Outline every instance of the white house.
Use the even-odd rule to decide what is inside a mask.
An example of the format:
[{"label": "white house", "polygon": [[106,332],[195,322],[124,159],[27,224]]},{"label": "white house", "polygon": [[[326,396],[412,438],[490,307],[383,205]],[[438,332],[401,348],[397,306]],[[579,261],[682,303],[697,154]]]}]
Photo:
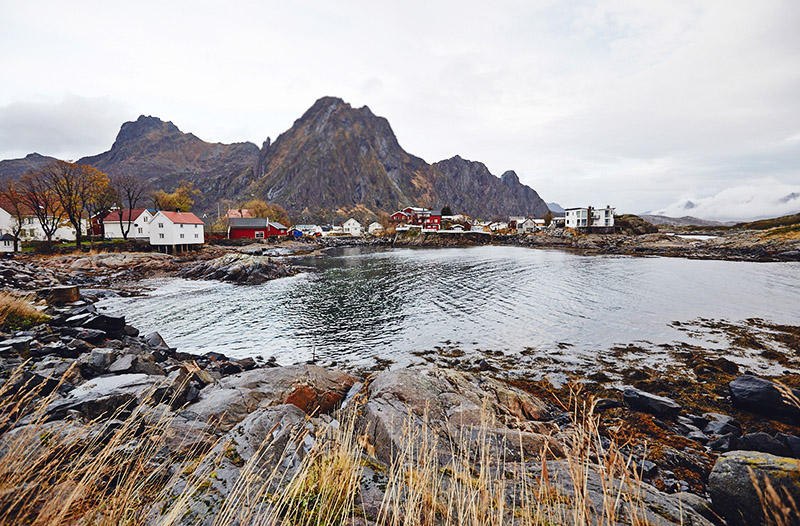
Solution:
[{"label": "white house", "polygon": [[11,234],[5,233],[0,236],[0,253],[9,253],[14,252],[14,245],[15,237]]},{"label": "white house", "polygon": [[123,239],[122,231],[128,229],[128,225],[129,217],[131,222],[128,234],[128,239],[137,239],[150,240],[150,225],[154,216],[155,212],[147,209],[125,209],[123,210],[113,210],[107,213],[103,218],[103,222],[105,237],[109,239]]},{"label": "white house", "polygon": [[[24,217],[20,238],[23,240],[36,240],[41,241],[46,240],[46,235],[37,217],[32,216]],[[53,234],[52,239],[56,241],[75,241],[76,237],[75,230],[68,221],[63,220]],[[85,235],[87,231],[87,222],[84,218],[81,222],[83,234]]]},{"label": "white house", "polygon": [[500,221],[495,221],[489,224],[489,226],[490,230],[494,232],[507,229],[510,225],[506,222]]},{"label": "white house", "polygon": [[517,232],[521,234],[524,233],[534,233],[537,229],[537,225],[534,219],[530,218],[527,218],[522,221],[517,223]]},{"label": "white house", "polygon": [[15,217],[11,213],[4,209],[5,208],[0,207],[0,235],[5,234],[12,234],[15,229],[17,221]]},{"label": "white house", "polygon": [[364,233],[364,229],[360,222],[359,222],[352,217],[342,224],[342,230],[344,234],[354,236],[360,236]]},{"label": "white house", "polygon": [[582,208],[570,208],[565,210],[565,226],[569,228],[585,228],[589,227],[596,228],[614,228],[614,208],[608,206],[604,209],[598,209],[590,207]]},{"label": "white house", "polygon": [[298,224],[293,227],[294,229],[302,232],[304,236],[314,236],[318,234],[322,234],[323,230],[321,226],[314,224]]},{"label": "white house", "polygon": [[378,222],[372,222],[368,227],[368,232],[373,235],[378,233],[383,232],[384,229],[382,225]]},{"label": "white house", "polygon": [[191,212],[168,212],[160,211],[155,214],[150,222],[150,244],[164,249],[168,253],[195,249],[204,243],[204,222]]}]

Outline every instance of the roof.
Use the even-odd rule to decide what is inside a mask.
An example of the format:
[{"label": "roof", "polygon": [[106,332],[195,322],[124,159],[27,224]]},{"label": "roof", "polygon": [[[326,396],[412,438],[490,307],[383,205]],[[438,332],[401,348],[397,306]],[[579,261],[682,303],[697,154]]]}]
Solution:
[{"label": "roof", "polygon": [[4,235],[0,235],[0,241],[12,241],[16,240],[15,236],[14,236],[10,234],[2,234]]},{"label": "roof", "polygon": [[122,214],[122,221],[134,221],[138,219],[147,209],[141,208],[134,209],[112,210],[106,213],[103,217],[103,221],[120,221],[120,211]]},{"label": "roof", "polygon": [[162,214],[174,224],[204,224],[202,220],[200,219],[194,214],[190,212],[172,212],[160,211],[161,215]]},{"label": "roof", "polygon": [[[229,218],[229,224],[230,228],[266,228],[269,220],[266,218]],[[275,222],[269,222],[269,225],[277,229],[286,229],[286,227],[279,223]]]}]

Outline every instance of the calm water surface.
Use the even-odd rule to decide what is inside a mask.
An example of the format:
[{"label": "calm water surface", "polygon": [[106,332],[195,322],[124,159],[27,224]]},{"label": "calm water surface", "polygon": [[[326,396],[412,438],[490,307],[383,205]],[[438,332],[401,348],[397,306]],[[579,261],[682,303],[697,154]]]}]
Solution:
[{"label": "calm water surface", "polygon": [[613,345],[641,341],[668,343],[685,337],[668,324],[674,320],[687,321],[700,317],[736,321],[757,317],[780,323],[797,324],[800,319],[800,263],[753,263],[690,260],[673,258],[587,257],[559,251],[489,246],[446,249],[340,249],[297,261],[319,270],[257,286],[239,286],[216,282],[175,279],[146,281],[153,289],[146,297],[105,299],[98,305],[111,313],[122,314],[143,331],[159,330],[169,344],[190,352],[222,351],[229,356],[274,356],[283,364],[309,360],[313,348],[323,361],[346,360],[352,364],[371,365],[378,356],[404,365],[415,358],[409,353],[448,345],[468,352],[488,349],[514,353],[533,348],[546,352],[560,347],[575,356],[599,353]]}]

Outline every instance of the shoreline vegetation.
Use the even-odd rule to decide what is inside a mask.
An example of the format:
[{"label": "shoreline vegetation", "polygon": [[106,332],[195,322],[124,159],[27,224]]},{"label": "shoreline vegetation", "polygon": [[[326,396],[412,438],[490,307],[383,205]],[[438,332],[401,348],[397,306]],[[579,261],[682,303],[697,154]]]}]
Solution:
[{"label": "shoreline vegetation", "polygon": [[[718,319],[676,323],[680,330],[713,332],[729,352],[741,352],[775,365],[776,375],[761,379],[719,353],[679,343],[667,350],[676,361],[667,375],[646,366],[595,372],[587,377],[566,372],[561,382],[503,375],[505,356],[466,361],[452,348],[418,355],[424,364],[397,370],[349,372],[306,364],[280,367],[274,360],[230,359],[218,352],[197,356],[170,347],[157,333],[142,335],[122,319],[97,312],[92,303],[110,288],[121,294],[138,294],[137,282],[146,277],[184,275],[252,284],[297,272],[290,257],[354,241],[330,237],[318,243],[299,242],[211,248],[186,257],[122,252],[22,258],[0,262],[0,280],[6,292],[0,299],[0,523],[373,525],[724,524],[796,524],[800,519],[800,402],[800,328],[755,319],[736,325]],[[723,251],[727,256],[761,261],[792,250],[795,240],[743,252]],[[595,236],[572,236],[570,247],[580,240],[586,253],[609,253]],[[645,345],[633,344],[608,350],[613,357],[649,352]],[[681,239],[663,250],[685,247],[700,255],[707,245]],[[407,241],[408,246],[428,246],[422,236]],[[631,249],[617,238],[616,250]],[[653,243],[671,241],[656,233]],[[365,238],[360,244],[386,243]]]}]

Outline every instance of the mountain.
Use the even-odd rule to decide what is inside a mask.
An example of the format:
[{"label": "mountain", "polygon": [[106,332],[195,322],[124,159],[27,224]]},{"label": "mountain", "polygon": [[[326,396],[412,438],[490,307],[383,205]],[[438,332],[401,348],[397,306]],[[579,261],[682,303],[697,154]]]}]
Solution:
[{"label": "mountain", "polygon": [[249,183],[248,177],[258,156],[258,146],[249,142],[230,144],[208,143],[189,133],[183,133],[171,122],[165,122],[156,117],[140,116],[137,120],[123,124],[110,150],[100,154],[79,159],[78,164],[89,164],[110,175],[125,173],[132,173],[147,180],[154,189],[172,190],[183,180],[192,182],[202,193],[196,204],[197,209],[211,210],[219,198],[234,195]]},{"label": "mountain", "polygon": [[[487,219],[497,216],[530,215],[541,217],[549,210],[534,189],[520,183],[517,174],[509,170],[497,178],[484,164],[457,156],[432,164],[405,151],[400,145],[388,121],[373,114],[369,107],[354,108],[339,98],[325,97],[315,102],[293,125],[273,142],[268,138],[260,149],[252,143],[223,144],[206,142],[190,133],[183,133],[172,123],[150,116],[141,116],[135,121],[123,124],[110,150],[100,154],[81,158],[78,163],[89,164],[110,175],[130,173],[147,180],[152,188],[171,191],[183,180],[191,182],[202,192],[194,204],[197,212],[216,212],[218,204],[223,199],[241,203],[253,196],[282,205],[297,222],[318,221],[341,221],[353,216],[360,220],[369,220],[409,205],[439,208],[449,204],[453,211]],[[53,159],[31,154],[24,160],[2,161],[0,167],[14,178]]]},{"label": "mountain", "polygon": [[565,210],[560,204],[553,202],[549,202],[551,203],[546,203],[548,207],[550,212],[554,214],[555,216],[560,217],[565,215]]},{"label": "mountain", "polygon": [[55,158],[41,155],[37,153],[31,153],[24,158],[0,161],[0,182],[13,179],[17,179],[29,171],[36,171],[40,169],[45,165],[57,159]]},{"label": "mountain", "polygon": [[671,217],[660,215],[644,214],[640,214],[639,217],[654,225],[665,226],[712,226],[729,226],[735,224],[735,222],[722,222],[707,220],[689,216],[685,216],[678,218]]},{"label": "mountain", "polygon": [[517,214],[523,215],[544,215],[548,207],[533,189],[521,184],[516,174],[510,171],[497,178],[482,163],[465,160],[458,156],[430,165],[420,158],[410,154],[401,147],[388,121],[373,114],[368,107],[354,108],[335,96],[321,98],[299,119],[273,143],[268,140],[262,148],[254,170],[255,180],[249,190],[252,194],[283,205],[292,216],[316,220],[327,219],[341,219],[351,215],[364,219],[411,205],[440,208],[448,203],[454,211],[465,212],[477,217]]}]

